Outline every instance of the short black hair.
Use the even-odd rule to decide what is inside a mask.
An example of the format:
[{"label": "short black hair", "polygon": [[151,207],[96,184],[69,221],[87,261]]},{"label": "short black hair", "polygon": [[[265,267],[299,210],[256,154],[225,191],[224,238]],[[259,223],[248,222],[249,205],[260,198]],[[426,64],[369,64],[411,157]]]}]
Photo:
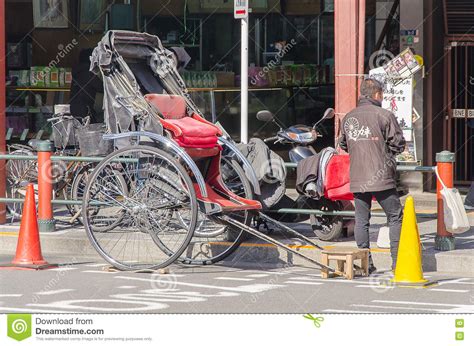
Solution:
[{"label": "short black hair", "polygon": [[360,88],[360,92],[361,96],[372,97],[373,97],[378,93],[382,93],[383,91],[383,85],[378,80],[371,78],[366,78],[361,84]]}]

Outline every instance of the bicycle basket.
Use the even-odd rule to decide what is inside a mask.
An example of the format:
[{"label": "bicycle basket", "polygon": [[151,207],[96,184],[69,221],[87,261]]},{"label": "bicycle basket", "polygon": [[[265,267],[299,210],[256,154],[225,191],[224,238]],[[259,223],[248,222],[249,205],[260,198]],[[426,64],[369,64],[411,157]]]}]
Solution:
[{"label": "bicycle basket", "polygon": [[82,127],[78,132],[79,147],[81,152],[81,156],[105,156],[112,152],[114,148],[113,141],[109,140],[104,140],[103,136],[105,132],[105,128],[104,124],[100,123],[98,124],[90,124]]},{"label": "bicycle basket", "polygon": [[62,149],[68,146],[77,146],[78,144],[76,133],[81,123],[76,119],[62,119],[62,120],[53,124],[52,130],[54,145],[56,148],[60,148]]}]

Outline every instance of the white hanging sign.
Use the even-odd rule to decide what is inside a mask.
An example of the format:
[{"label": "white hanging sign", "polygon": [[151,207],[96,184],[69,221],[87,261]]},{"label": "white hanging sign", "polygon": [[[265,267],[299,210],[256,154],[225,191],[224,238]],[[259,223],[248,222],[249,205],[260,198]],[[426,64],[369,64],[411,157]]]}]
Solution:
[{"label": "white hanging sign", "polygon": [[234,0],[234,18],[237,19],[243,19],[248,18],[249,12],[249,1],[247,0]]}]

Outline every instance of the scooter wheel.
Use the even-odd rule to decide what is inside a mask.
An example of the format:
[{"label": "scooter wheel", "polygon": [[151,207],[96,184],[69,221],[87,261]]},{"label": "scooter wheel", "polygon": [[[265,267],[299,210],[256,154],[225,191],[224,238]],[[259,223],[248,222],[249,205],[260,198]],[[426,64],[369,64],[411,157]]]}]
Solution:
[{"label": "scooter wheel", "polygon": [[[325,241],[333,241],[337,240],[341,237],[343,230],[343,218],[340,216],[335,216],[325,215],[321,216],[317,215],[310,215],[310,222],[313,230],[315,234],[320,240]],[[331,201],[327,200],[321,200],[321,204],[318,208],[322,211],[333,211],[342,210],[342,205],[338,202]]]}]

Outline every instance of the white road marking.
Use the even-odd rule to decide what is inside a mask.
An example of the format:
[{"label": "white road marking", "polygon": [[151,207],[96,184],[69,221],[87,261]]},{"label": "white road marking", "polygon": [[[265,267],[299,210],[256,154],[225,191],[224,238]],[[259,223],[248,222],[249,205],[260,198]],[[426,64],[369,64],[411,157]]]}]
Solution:
[{"label": "white road marking", "polygon": [[84,273],[92,273],[109,274],[116,274],[117,272],[102,271],[94,270],[85,270],[81,272]]},{"label": "white road marking", "polygon": [[256,278],[262,278],[267,277],[270,275],[268,274],[249,274],[251,275],[247,275],[247,277]]},{"label": "white road marking", "polygon": [[50,269],[50,271],[66,271],[75,270],[79,268],[75,268],[73,267],[68,266],[66,267],[61,267]]},{"label": "white road marking", "polygon": [[350,306],[359,307],[371,308],[388,309],[408,310],[415,310],[419,311],[420,310],[433,311],[440,312],[444,310],[445,309],[432,309],[419,307],[419,308],[410,307],[396,306],[375,305],[365,304],[353,304]]},{"label": "white road marking", "polygon": [[398,304],[417,305],[422,305],[437,306],[456,307],[470,307],[472,306],[461,304],[454,304],[440,303],[426,302],[422,302],[402,301],[395,301],[379,300],[375,300],[372,302],[379,303],[389,303]]},{"label": "white road marking", "polygon": [[[82,300],[69,300],[61,301],[45,304],[27,304],[27,306],[50,307],[62,309],[77,310],[75,311],[81,310],[99,312],[120,312],[125,311],[134,312],[156,310],[164,309],[170,307],[166,304],[158,303],[150,301],[127,300],[115,299],[84,299]],[[75,305],[81,303],[89,304],[87,306]],[[92,303],[96,303],[100,306],[88,306]],[[106,307],[107,302],[114,306],[112,307]],[[119,307],[119,305],[127,306],[131,307]]]},{"label": "white road marking", "polygon": [[444,281],[444,280],[439,282],[438,284],[440,285],[451,284],[461,284],[470,285],[474,285],[474,282],[462,282],[470,279],[468,278],[458,278],[460,279],[456,279],[448,280]]},{"label": "white road marking", "polygon": [[[243,286],[231,287],[227,287],[208,285],[203,284],[187,283],[177,281],[172,283],[175,285],[179,285],[184,286],[206,288],[219,290],[240,292],[247,293],[257,293],[276,288],[286,287],[282,285],[260,284],[256,284]],[[131,280],[153,282],[157,283],[162,282],[169,285],[169,281],[165,281],[133,277],[118,276],[114,277],[118,279]]]},{"label": "white road marking", "polygon": [[0,294],[0,298],[3,297],[20,297],[23,295],[21,294]]},{"label": "white road marking", "polygon": [[75,289],[58,289],[60,290],[46,291],[42,291],[34,293],[34,294],[41,295],[53,295],[68,292],[75,291]]},{"label": "white road marking", "polygon": [[123,289],[130,289],[138,287],[136,286],[120,286],[116,288]]},{"label": "white road marking", "polygon": [[375,284],[373,285],[357,285],[354,287],[363,288],[373,288],[388,289],[392,289],[396,287],[394,286],[386,286]]},{"label": "white road marking", "polygon": [[217,277],[216,280],[220,280],[237,281],[254,281],[254,279],[250,278],[244,278],[228,277]]},{"label": "white road marking", "polygon": [[323,285],[323,283],[318,282],[302,281],[285,281],[286,284],[292,284],[309,285]]},{"label": "white road marking", "polygon": [[[394,304],[417,305],[427,305],[431,307],[435,307],[437,306],[441,308],[435,310],[438,312],[447,313],[474,313],[474,305],[458,304],[437,303],[427,302],[420,302],[398,301],[374,300],[373,303],[385,303]],[[440,307],[448,307],[445,309]],[[428,310],[427,308],[423,310]]]},{"label": "white road marking", "polygon": [[87,264],[83,266],[90,267],[98,267],[107,266],[107,264],[105,263],[97,263],[93,264]]},{"label": "white road marking", "polygon": [[[321,283],[328,282],[334,282],[350,284],[355,284],[363,282],[362,280],[352,281],[353,280],[348,280],[341,278],[337,278],[319,279],[303,279],[299,277],[298,276],[298,280],[305,280],[317,282],[323,282]],[[288,278],[291,279],[297,279],[295,278]]]},{"label": "white road marking", "polygon": [[466,293],[470,291],[468,290],[464,290],[448,289],[439,289],[433,288],[429,290],[432,291],[446,292],[459,293]]},{"label": "white road marking", "polygon": [[308,269],[306,268],[290,268],[289,271],[292,272],[301,272],[308,271]]},{"label": "white road marking", "polygon": [[250,272],[265,273],[265,274],[274,275],[287,275],[291,274],[290,272],[276,271],[268,271],[254,270],[250,270]]}]

